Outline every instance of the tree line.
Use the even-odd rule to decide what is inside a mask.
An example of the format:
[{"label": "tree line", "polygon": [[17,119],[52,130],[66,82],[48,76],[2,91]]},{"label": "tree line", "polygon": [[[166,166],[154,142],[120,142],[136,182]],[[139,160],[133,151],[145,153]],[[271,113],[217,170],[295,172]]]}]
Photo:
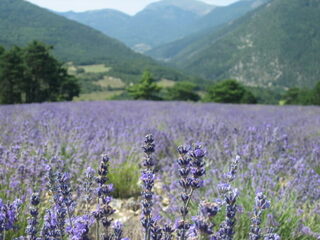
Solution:
[{"label": "tree line", "polygon": [[268,88],[248,87],[233,79],[227,79],[216,82],[202,89],[192,82],[178,82],[172,87],[161,89],[157,84],[150,72],[145,72],[139,83],[130,86],[127,90],[128,95],[134,99],[157,100],[168,100],[191,101],[197,101],[223,103],[242,104],[254,104],[258,103],[265,104],[306,105],[320,105],[320,83],[319,81],[313,89],[291,88],[286,91],[279,92]]},{"label": "tree line", "polygon": [[201,100],[205,102],[230,103],[245,103],[250,104],[257,103],[257,99],[250,90],[237,81],[232,79],[229,79],[218,82],[208,87],[206,92],[203,92],[202,96],[200,96],[201,89],[197,87],[198,86],[191,82],[177,82],[174,86],[163,89],[160,88],[155,81],[150,72],[146,71],[143,75],[139,83],[135,84],[131,86],[127,89],[129,95],[135,99],[156,100],[169,100],[192,101],[197,101]]},{"label": "tree line", "polygon": [[78,96],[80,92],[80,88],[77,79],[73,76],[68,74],[67,70],[60,61],[54,58],[51,54],[52,47],[37,41],[33,41],[23,48],[15,46],[7,50],[0,46],[0,103],[5,104],[30,103],[34,102],[57,101],[67,101],[72,100],[74,96]]}]

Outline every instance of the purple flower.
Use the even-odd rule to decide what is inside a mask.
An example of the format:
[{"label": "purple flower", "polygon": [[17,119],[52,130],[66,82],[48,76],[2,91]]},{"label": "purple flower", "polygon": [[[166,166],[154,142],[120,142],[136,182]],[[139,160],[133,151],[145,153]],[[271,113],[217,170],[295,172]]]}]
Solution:
[{"label": "purple flower", "polygon": [[38,224],[38,214],[39,214],[37,206],[39,205],[40,201],[40,197],[38,193],[33,193],[30,200],[31,206],[29,210],[30,214],[30,216],[28,219],[28,224],[26,228],[26,233],[29,239],[32,240],[36,240],[37,238],[38,228],[37,230]]},{"label": "purple flower", "polygon": [[19,199],[17,199],[10,204],[4,204],[2,199],[0,199],[0,233],[4,232],[2,231],[7,231],[15,228],[15,224],[16,224],[20,208],[22,204],[22,201]]},{"label": "purple flower", "polygon": [[88,215],[82,215],[84,216],[79,216],[72,219],[73,226],[68,225],[66,228],[66,230],[72,240],[89,240],[89,230],[90,226],[94,223],[94,219],[92,216]]},{"label": "purple flower", "polygon": [[208,218],[214,217],[220,210],[220,204],[216,202],[210,203],[212,202],[202,201],[200,204],[200,211],[202,215]]}]

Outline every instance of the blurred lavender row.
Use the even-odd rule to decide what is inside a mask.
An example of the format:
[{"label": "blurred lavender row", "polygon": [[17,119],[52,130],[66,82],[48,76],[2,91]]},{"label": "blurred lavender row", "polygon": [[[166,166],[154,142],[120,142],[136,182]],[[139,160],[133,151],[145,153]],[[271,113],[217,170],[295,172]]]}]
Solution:
[{"label": "blurred lavender row", "polygon": [[[0,107],[0,189],[1,209],[11,208],[10,215],[19,210],[21,214],[11,217],[8,226],[4,227],[4,219],[10,218],[0,216],[0,228],[7,228],[5,239],[12,239],[27,233],[30,239],[35,239],[45,231],[50,231],[52,221],[62,222],[67,228],[52,231],[53,239],[62,239],[82,233],[79,239],[97,239],[97,235],[105,237],[96,231],[97,226],[112,228],[113,237],[123,238],[119,222],[102,219],[112,216],[111,197],[111,179],[96,180],[96,176],[104,177],[102,170],[109,171],[100,164],[102,154],[108,153],[110,167],[116,168],[128,163],[143,167],[141,146],[145,135],[151,133],[155,139],[156,150],[152,159],[152,168],[144,172],[144,179],[154,180],[153,210],[147,218],[150,226],[148,237],[163,239],[171,239],[172,226],[185,228],[186,218],[191,225],[187,229],[189,238],[232,239],[275,239],[277,235],[284,239],[317,239],[320,228],[320,129],[320,107],[286,107],[206,104],[137,102],[116,102],[51,103]],[[183,204],[181,182],[181,166],[177,160],[182,151],[177,151],[179,145],[190,146],[200,146],[206,154],[205,165],[200,164],[198,170],[192,165],[189,173],[202,178],[198,185],[186,210]],[[231,164],[240,156],[241,161],[237,163],[236,178]],[[215,214],[207,214],[209,206],[214,206]],[[96,188],[100,189],[100,200],[96,200]],[[265,223],[270,226],[262,231],[259,226]],[[189,195],[188,188],[184,194],[185,202]],[[268,206],[264,201],[271,201],[271,208],[267,210]],[[142,199],[138,196],[133,196],[138,203]],[[161,238],[156,229],[162,230]],[[221,192],[221,185],[227,190]],[[196,232],[203,231],[201,237]],[[37,197],[41,198],[39,206]]]}]

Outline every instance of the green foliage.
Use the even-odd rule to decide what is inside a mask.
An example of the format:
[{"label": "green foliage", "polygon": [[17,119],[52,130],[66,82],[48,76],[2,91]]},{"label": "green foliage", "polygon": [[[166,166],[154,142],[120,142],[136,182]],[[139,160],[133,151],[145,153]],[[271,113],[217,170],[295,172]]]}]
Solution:
[{"label": "green foliage", "polygon": [[146,71],[145,71],[139,83],[135,84],[127,89],[130,96],[131,95],[134,99],[151,100],[160,100],[158,93],[159,93],[161,88],[155,83],[153,78],[152,77],[150,72]]},{"label": "green foliage", "polygon": [[79,95],[80,89],[76,78],[68,74],[65,68],[50,53],[52,47],[46,45],[36,41],[34,41],[23,49],[18,47],[14,47],[1,55],[0,62],[0,80],[1,86],[0,95],[0,102],[6,104],[21,103],[42,102],[47,101],[72,100],[73,97]]},{"label": "green foliage", "polygon": [[165,99],[168,100],[172,100],[191,101],[196,101],[200,100],[200,96],[195,92],[196,88],[196,86],[194,83],[188,82],[177,82],[173,87],[167,88],[167,91],[165,95]]},{"label": "green foliage", "polygon": [[25,67],[22,55],[23,52],[19,47],[15,47],[8,51],[3,53],[0,57],[0,86],[1,84],[0,93],[0,103],[6,104],[17,103],[22,103],[22,90],[24,87],[25,76],[24,71]]},{"label": "green foliage", "polygon": [[285,104],[290,105],[320,105],[320,83],[319,81],[313,89],[306,89],[294,88],[288,89],[285,93],[282,98]]},{"label": "green foliage", "polygon": [[4,47],[0,46],[0,55],[2,55],[5,51]]},{"label": "green foliage", "polygon": [[312,103],[312,91],[311,91],[307,89],[293,88],[289,88],[284,94],[282,98],[282,99],[284,102],[284,104],[291,105],[307,105]]},{"label": "green foliage", "polygon": [[284,91],[282,88],[277,88],[259,87],[247,87],[248,90],[252,92],[255,97],[256,95],[257,103],[262,104],[269,104],[278,105],[282,97],[282,95]]},{"label": "green foliage", "polygon": [[231,79],[227,79],[216,83],[209,87],[208,92],[205,98],[205,101],[211,101],[219,103],[255,103],[257,102],[255,96],[241,84],[235,80]]},{"label": "green foliage", "polygon": [[320,82],[318,82],[315,87],[312,91],[311,96],[312,94],[312,104],[316,105],[320,105]]},{"label": "green foliage", "polygon": [[115,198],[126,198],[138,196],[140,193],[140,187],[138,181],[139,181],[140,171],[138,165],[134,163],[130,162],[124,162],[115,167],[112,167],[108,176],[111,183],[114,185],[115,191],[112,193]]}]

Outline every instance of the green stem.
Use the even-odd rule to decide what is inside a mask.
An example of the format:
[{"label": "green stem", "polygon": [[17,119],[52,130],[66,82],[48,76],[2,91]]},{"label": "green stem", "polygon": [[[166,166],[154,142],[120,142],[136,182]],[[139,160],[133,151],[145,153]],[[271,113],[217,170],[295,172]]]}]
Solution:
[{"label": "green stem", "polygon": [[97,220],[96,233],[96,239],[99,240],[100,240],[100,229],[99,220]]},{"label": "green stem", "polygon": [[65,208],[67,208],[67,212],[70,223],[71,228],[73,229],[73,224],[72,223],[70,211],[68,206]]},{"label": "green stem", "polygon": [[[185,228],[186,216],[183,216],[183,224],[184,224],[182,233],[181,240],[185,240],[185,231],[186,233]],[[194,189],[192,188],[187,201],[184,206],[186,209],[188,208],[190,201],[194,191]]]}]

